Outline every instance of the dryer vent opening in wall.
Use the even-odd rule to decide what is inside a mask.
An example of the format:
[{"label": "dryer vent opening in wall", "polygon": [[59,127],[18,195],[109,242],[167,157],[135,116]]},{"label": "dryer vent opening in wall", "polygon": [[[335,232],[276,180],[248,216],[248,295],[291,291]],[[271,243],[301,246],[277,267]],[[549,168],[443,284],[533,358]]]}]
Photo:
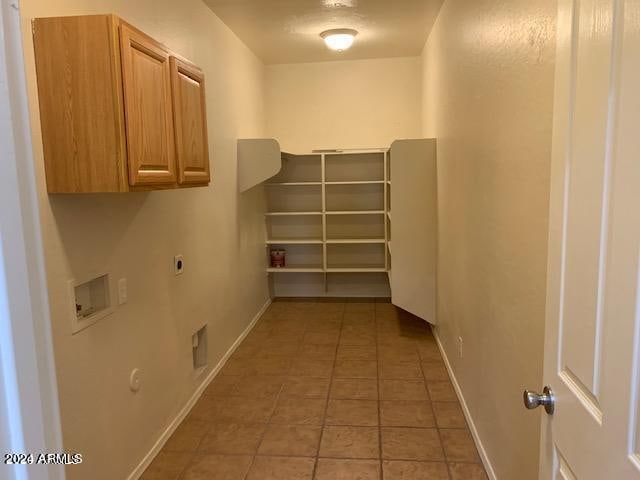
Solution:
[{"label": "dryer vent opening in wall", "polygon": [[193,361],[193,365],[195,371],[201,369],[207,365],[207,326],[204,326],[192,335],[192,339]]}]

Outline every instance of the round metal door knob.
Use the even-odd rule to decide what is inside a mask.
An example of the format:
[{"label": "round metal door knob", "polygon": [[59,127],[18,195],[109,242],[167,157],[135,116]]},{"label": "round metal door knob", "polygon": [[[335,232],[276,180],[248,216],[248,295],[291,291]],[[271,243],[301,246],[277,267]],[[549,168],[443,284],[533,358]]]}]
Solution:
[{"label": "round metal door knob", "polygon": [[550,387],[545,386],[542,395],[529,390],[524,390],[523,397],[524,404],[527,409],[534,409],[540,406],[544,406],[546,413],[550,415],[554,414],[555,398]]}]

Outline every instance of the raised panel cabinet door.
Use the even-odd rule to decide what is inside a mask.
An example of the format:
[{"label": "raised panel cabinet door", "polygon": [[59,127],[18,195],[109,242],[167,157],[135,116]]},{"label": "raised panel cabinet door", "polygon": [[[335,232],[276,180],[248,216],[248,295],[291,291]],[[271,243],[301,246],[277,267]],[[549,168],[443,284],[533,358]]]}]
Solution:
[{"label": "raised panel cabinet door", "polygon": [[132,186],[176,183],[176,172],[172,108],[169,52],[165,47],[131,26],[123,22],[120,26],[120,34],[127,143],[129,181]]},{"label": "raised panel cabinet door", "polygon": [[204,75],[199,68],[179,58],[171,57],[171,75],[177,163],[179,184],[207,184],[210,180],[210,176],[206,111]]}]

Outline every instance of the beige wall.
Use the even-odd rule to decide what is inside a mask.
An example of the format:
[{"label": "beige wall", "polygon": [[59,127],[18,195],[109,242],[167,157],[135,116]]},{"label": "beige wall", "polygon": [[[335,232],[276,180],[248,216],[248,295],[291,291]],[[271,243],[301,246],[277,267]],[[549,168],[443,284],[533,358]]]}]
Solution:
[{"label": "beige wall", "polygon": [[[498,479],[534,480],[537,476],[540,413],[525,411],[520,397],[524,388],[542,388],[542,372],[550,151],[553,97],[555,2],[551,0],[446,0],[423,52],[423,135],[438,137],[438,183],[439,219],[438,296],[439,334]],[[457,358],[457,336],[463,337],[463,358]]]},{"label": "beige wall", "polygon": [[[190,397],[205,375],[193,377],[190,336],[199,325],[209,323],[209,363],[214,366],[267,300],[268,295],[264,268],[263,198],[258,190],[239,197],[236,192],[235,138],[265,135],[265,116],[263,102],[264,66],[199,0],[139,0],[22,0],[25,44],[49,288],[62,415],[65,449],[85,453],[85,464],[67,469],[69,480],[120,480],[127,477]],[[178,191],[102,195],[46,196],[29,20],[36,16],[70,15],[114,12],[202,66],[207,79],[209,135],[211,141],[213,181],[209,187]],[[110,272],[114,279],[128,278],[129,302],[87,330],[72,336],[70,321],[71,309],[66,280],[83,277],[93,272]],[[142,389],[135,395],[128,388],[129,372],[135,367],[142,369]],[[184,254],[186,269],[182,276],[173,276],[173,255]]]},{"label": "beige wall", "polygon": [[414,138],[420,135],[420,68],[421,62],[419,57],[275,65],[266,66],[267,119],[269,135],[279,140],[284,150],[294,152],[303,152],[321,148],[361,148],[390,146],[393,140],[401,138]]}]

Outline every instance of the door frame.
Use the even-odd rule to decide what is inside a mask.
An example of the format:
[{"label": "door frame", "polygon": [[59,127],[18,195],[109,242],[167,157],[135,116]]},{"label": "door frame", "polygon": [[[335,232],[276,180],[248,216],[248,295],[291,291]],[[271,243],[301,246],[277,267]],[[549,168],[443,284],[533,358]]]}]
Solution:
[{"label": "door frame", "polygon": [[[0,0],[0,449],[1,453],[63,453],[58,397],[39,210],[37,188],[33,157],[20,23],[19,0]],[[9,467],[0,463],[1,476],[8,472],[10,480],[64,480],[65,472],[62,466],[23,466]]]}]

